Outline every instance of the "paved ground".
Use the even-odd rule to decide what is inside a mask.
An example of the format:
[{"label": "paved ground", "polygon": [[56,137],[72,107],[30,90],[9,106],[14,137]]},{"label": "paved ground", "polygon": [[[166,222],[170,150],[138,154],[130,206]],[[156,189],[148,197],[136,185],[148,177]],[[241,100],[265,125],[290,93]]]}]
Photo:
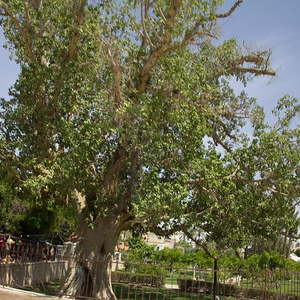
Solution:
[{"label": "paved ground", "polygon": [[29,292],[15,289],[9,288],[2,288],[1,286],[0,291],[0,299],[3,300],[54,300],[71,299],[69,298],[61,298],[34,293]]}]

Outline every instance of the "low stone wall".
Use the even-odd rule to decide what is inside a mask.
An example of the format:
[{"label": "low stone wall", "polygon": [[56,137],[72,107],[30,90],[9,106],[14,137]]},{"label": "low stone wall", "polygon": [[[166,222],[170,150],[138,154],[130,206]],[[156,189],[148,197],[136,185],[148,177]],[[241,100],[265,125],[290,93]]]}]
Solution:
[{"label": "low stone wall", "polygon": [[15,287],[21,287],[32,286],[37,284],[41,284],[53,280],[58,280],[62,279],[65,275],[68,267],[68,261],[54,261],[52,262],[40,262],[24,263],[20,264],[16,263],[4,264],[0,264],[0,285],[10,286]]}]

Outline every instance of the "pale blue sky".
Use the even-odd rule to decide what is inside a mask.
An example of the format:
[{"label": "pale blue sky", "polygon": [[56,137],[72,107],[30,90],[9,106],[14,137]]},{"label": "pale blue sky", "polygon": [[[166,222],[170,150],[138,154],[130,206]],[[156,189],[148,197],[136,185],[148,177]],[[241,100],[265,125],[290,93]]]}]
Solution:
[{"label": "pale blue sky", "polygon": [[[245,0],[244,2],[232,17],[221,22],[222,28],[222,34],[225,39],[233,37],[237,38],[241,42],[245,41],[248,46],[254,49],[272,49],[271,63],[277,74],[275,78],[265,77],[256,78],[248,84],[246,90],[249,95],[256,97],[259,101],[266,109],[268,117],[278,98],[288,94],[300,99],[300,0]],[[226,5],[231,5],[233,1],[225,0]],[[300,118],[298,118],[298,123],[300,122]]]},{"label": "pale blue sky", "polygon": [[[277,99],[286,94],[300,98],[300,10],[300,0],[245,0],[238,10],[231,17],[224,20],[220,23],[222,27],[222,39],[236,37],[240,42],[245,41],[247,45],[255,49],[272,49],[273,53],[272,58],[273,67],[277,72],[276,78],[258,78],[250,82],[246,90],[249,95],[257,97],[260,103],[266,108],[267,112],[271,111],[275,104]],[[6,97],[9,86],[13,84],[18,74],[18,68],[15,63],[10,61],[7,50],[0,48],[0,97]],[[227,7],[231,6],[235,2],[232,0],[224,0]],[[3,43],[3,36],[0,34],[0,42]],[[240,86],[235,85],[239,91]]]}]

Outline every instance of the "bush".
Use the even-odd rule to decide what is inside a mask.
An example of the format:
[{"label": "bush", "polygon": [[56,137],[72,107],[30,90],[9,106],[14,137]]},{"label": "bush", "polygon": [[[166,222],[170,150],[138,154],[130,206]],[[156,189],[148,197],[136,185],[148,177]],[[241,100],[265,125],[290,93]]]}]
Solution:
[{"label": "bush", "polygon": [[300,249],[296,249],[294,252],[296,256],[297,255],[299,258],[300,256]]},{"label": "bush", "polygon": [[125,263],[125,270],[130,273],[148,274],[149,275],[164,276],[167,272],[167,270],[160,266],[153,264],[137,264]]},{"label": "bush", "polygon": [[244,260],[240,258],[239,258],[235,255],[227,255],[219,259],[219,265],[223,268],[227,270],[236,270],[234,271],[241,269],[244,265]]},{"label": "bush", "polygon": [[124,260],[133,263],[141,263],[148,260],[153,260],[156,251],[154,246],[150,245],[147,245],[142,239],[138,238],[132,238],[127,241],[129,246],[129,250],[124,253]]},{"label": "bush", "polygon": [[300,262],[293,261],[292,259],[287,259],[286,262],[286,269],[292,272],[300,272]]},{"label": "bush", "polygon": [[200,250],[198,250],[184,255],[182,259],[182,262],[186,264],[192,265],[196,265],[200,268],[208,268],[212,267],[213,263],[213,259],[207,256],[205,252]]},{"label": "bush", "polygon": [[287,261],[289,261],[277,253],[273,253],[263,252],[261,255],[255,254],[251,256],[247,259],[245,261],[245,268],[249,271],[254,272],[265,269],[276,270],[274,269],[285,268],[287,265]]}]

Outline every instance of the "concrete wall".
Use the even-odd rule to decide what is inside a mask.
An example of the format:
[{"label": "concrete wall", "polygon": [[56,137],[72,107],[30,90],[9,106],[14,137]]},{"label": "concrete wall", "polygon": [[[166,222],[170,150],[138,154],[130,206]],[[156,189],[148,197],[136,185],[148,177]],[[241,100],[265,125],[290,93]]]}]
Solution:
[{"label": "concrete wall", "polygon": [[[48,282],[54,280],[62,280],[65,276],[69,267],[71,268],[72,262],[68,260],[63,260],[59,261],[38,262],[24,263],[10,263],[0,264],[0,285],[6,286],[19,287],[24,287],[31,286]],[[112,263],[112,271],[120,270],[124,269],[124,263],[116,261]]]},{"label": "concrete wall", "polygon": [[57,280],[61,279],[65,276],[68,266],[68,261],[55,261],[53,262],[36,262],[19,264],[15,263],[5,264],[0,264],[0,285],[12,286],[17,287],[23,287],[35,285],[40,283],[41,284],[53,280]]}]

